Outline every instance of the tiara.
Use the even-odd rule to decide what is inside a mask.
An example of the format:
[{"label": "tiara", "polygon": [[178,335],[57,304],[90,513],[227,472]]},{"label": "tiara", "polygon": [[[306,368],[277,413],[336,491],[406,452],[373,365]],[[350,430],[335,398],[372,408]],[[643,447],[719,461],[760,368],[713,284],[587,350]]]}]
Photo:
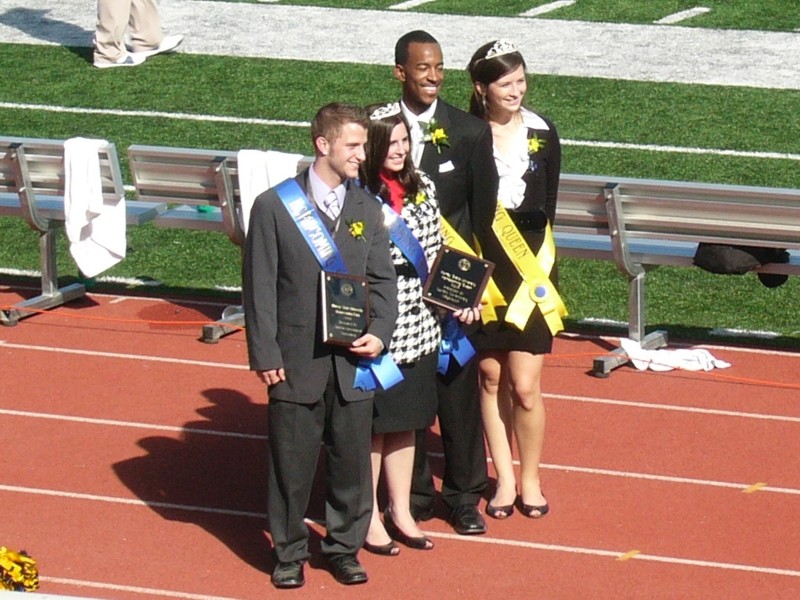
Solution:
[{"label": "tiara", "polygon": [[503,55],[519,51],[515,44],[506,40],[496,40],[484,57],[484,61],[490,59]]},{"label": "tiara", "polygon": [[371,121],[379,120],[390,117],[395,115],[400,114],[401,110],[399,102],[394,102],[379,107],[372,112],[369,117]]}]

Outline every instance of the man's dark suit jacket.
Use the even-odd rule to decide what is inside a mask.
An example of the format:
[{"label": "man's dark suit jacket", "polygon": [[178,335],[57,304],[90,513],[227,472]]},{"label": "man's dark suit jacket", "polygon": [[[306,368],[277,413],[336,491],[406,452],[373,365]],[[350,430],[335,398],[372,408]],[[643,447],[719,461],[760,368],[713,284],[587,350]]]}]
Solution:
[{"label": "man's dark suit jacket", "polygon": [[[374,394],[352,388],[358,357],[345,349],[322,343],[319,301],[320,265],[273,188],[258,196],[253,205],[245,246],[243,266],[243,298],[250,366],[251,370],[285,369],[286,380],[270,388],[270,398],[304,404],[311,404],[321,399],[330,373],[332,353],[344,400],[354,401],[368,399]],[[385,227],[380,204],[356,185],[350,185],[346,194],[334,240],[350,274],[365,276],[369,282],[371,322],[368,331],[380,339],[388,349],[397,315],[396,276],[390,257],[388,231]],[[364,222],[363,239],[357,239],[349,232],[349,223]],[[308,170],[295,177],[302,189],[307,192]],[[330,223],[326,215],[322,221]]]},{"label": "man's dark suit jacket", "polygon": [[497,200],[498,177],[493,154],[493,144],[491,130],[486,122],[454,107],[439,98],[434,116],[438,127],[443,128],[448,138],[449,146],[426,143],[419,166],[433,181],[443,217],[455,228],[466,242],[474,247],[473,232],[480,241],[492,235],[491,229]]}]

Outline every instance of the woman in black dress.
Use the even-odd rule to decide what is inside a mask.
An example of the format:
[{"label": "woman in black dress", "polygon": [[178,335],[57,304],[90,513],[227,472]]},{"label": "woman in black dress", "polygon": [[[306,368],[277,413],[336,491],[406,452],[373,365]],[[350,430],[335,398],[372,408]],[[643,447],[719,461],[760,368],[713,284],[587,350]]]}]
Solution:
[{"label": "woman in black dress", "polygon": [[[542,517],[550,510],[541,488],[539,465],[544,440],[545,410],[541,393],[541,379],[544,355],[551,351],[553,337],[562,327],[560,317],[566,314],[556,290],[555,250],[550,229],[554,220],[561,163],[560,141],[554,123],[522,106],[527,89],[526,66],[522,56],[511,42],[499,40],[484,45],[475,52],[468,66],[474,89],[469,112],[489,122],[493,134],[494,154],[499,176],[498,211],[493,227],[496,235],[486,242],[483,252],[486,258],[497,264],[493,276],[508,306],[496,306],[497,320],[486,323],[472,339],[479,352],[481,407],[485,433],[497,476],[497,488],[487,507],[486,513],[495,518],[509,518],[518,502],[522,513],[531,518]],[[513,437],[517,444],[521,465],[518,485],[512,461]],[[508,227],[510,220],[517,228]]]},{"label": "woman in black dress", "polygon": [[[393,240],[390,248],[398,279],[398,317],[389,350],[404,376],[403,381],[389,389],[375,392],[372,452],[374,499],[373,513],[365,547],[369,552],[393,556],[400,551],[394,539],[416,549],[433,549],[433,542],[422,533],[410,513],[410,492],[414,455],[414,431],[432,426],[436,413],[436,374],[440,332],[437,310],[422,300],[423,277],[442,244],[439,209],[432,182],[423,174],[415,170],[410,160],[408,128],[397,103],[367,107],[370,117],[366,158],[362,166],[362,184],[382,202],[389,219],[400,218],[413,235],[422,252],[422,274]],[[377,486],[382,466],[389,501],[382,524],[377,503]]]}]

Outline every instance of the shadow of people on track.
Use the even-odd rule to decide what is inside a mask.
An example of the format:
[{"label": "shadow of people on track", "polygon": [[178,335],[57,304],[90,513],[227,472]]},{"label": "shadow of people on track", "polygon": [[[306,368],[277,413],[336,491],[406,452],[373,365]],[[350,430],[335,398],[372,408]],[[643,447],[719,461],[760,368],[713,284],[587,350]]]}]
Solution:
[{"label": "shadow of people on track", "polygon": [[196,411],[204,420],[185,423],[180,438],[161,436],[144,437],[137,443],[147,453],[115,463],[113,467],[120,480],[152,509],[166,519],[194,523],[213,535],[244,561],[261,571],[269,572],[271,568],[271,545],[266,535],[267,473],[268,446],[266,433],[267,405],[253,403],[246,395],[231,389],[207,389],[204,394],[211,404]]},{"label": "shadow of people on track", "polygon": [[51,18],[46,15],[50,11],[25,8],[14,8],[0,14],[0,23],[7,26],[12,27],[36,39],[66,47],[80,56],[85,57],[87,47],[91,47],[93,38],[94,30],[87,30],[73,24]]}]

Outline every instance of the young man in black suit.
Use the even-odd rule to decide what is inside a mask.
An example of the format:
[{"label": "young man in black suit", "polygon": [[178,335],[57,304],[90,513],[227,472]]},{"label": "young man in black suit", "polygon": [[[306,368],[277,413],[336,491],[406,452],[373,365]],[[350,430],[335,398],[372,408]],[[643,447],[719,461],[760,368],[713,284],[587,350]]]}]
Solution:
[{"label": "young man in black suit", "polygon": [[[377,358],[388,348],[397,314],[395,271],[390,258],[389,237],[378,201],[353,182],[365,157],[367,116],[362,109],[334,103],[321,108],[311,123],[316,158],[311,168],[259,195],[252,209],[243,262],[243,294],[250,367],[268,387],[269,442],[270,446],[268,505],[269,525],[277,561],[271,581],[278,588],[300,587],[304,582],[303,566],[308,558],[308,531],[304,518],[311,493],[321,442],[326,454],[326,535],[321,546],[340,584],[366,583],[368,577],[355,556],[365,541],[372,510],[371,465],[372,393],[354,385],[359,362]],[[347,347],[323,344],[320,301],[321,263],[329,266],[325,269],[367,278],[370,320],[367,332]],[[332,241],[324,245],[324,227]],[[335,268],[329,267],[333,255],[339,261]]]},{"label": "young man in black suit", "polygon": [[[479,241],[490,235],[497,199],[497,172],[493,156],[492,135],[487,123],[445,102],[439,95],[444,76],[442,51],[436,39],[425,31],[411,31],[396,42],[394,75],[402,84],[401,107],[411,127],[412,155],[416,165],[434,181],[443,217],[463,241],[475,249],[475,238]],[[442,498],[450,510],[450,523],[458,534],[480,534],[486,531],[485,522],[477,506],[487,483],[486,458],[480,412],[476,363],[474,359],[463,366],[451,359],[447,372],[438,379],[438,419],[444,447],[445,468],[442,486]],[[433,516],[434,486],[425,448],[426,431],[418,431],[412,494],[412,510],[421,521]]]}]

